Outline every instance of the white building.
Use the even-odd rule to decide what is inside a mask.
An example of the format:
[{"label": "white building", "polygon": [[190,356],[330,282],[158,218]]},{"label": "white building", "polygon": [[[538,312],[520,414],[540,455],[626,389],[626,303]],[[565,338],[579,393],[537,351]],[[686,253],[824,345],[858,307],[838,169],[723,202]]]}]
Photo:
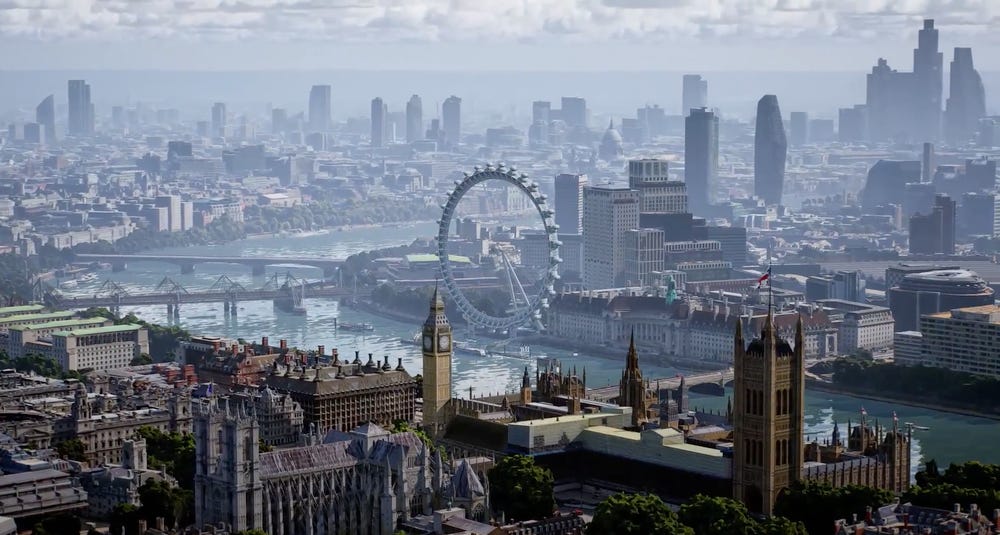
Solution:
[{"label": "white building", "polygon": [[902,331],[894,333],[894,363],[907,366],[913,366],[921,364],[922,354],[922,334],[918,331]]},{"label": "white building", "polygon": [[921,364],[944,368],[951,370],[995,377],[1000,377],[1000,354],[997,350],[1000,346],[1000,307],[993,305],[982,305],[921,316],[920,329],[922,336]]},{"label": "white building", "polygon": [[642,228],[629,230],[626,234],[625,257],[625,282],[629,285],[636,285],[645,287],[652,286],[655,274],[664,271],[664,246],[665,238],[663,229]]},{"label": "white building", "polygon": [[630,160],[628,166],[630,188],[638,191],[641,201],[641,213],[686,213],[688,209],[688,200],[686,184],[681,181],[671,180],[668,173],[669,167],[668,161],[654,159]]},{"label": "white building", "polygon": [[639,193],[633,189],[611,186],[596,186],[584,188],[583,239],[583,285],[589,289],[598,289],[614,287],[624,278],[625,264],[625,238],[628,231],[639,227]]},{"label": "white building", "polygon": [[82,369],[103,370],[116,369],[128,366],[133,359],[143,353],[149,353],[148,330],[143,326],[130,324],[52,332],[51,351],[50,355],[65,371]]},{"label": "white building", "polygon": [[838,336],[840,352],[847,354],[863,349],[872,351],[889,348],[893,345],[894,321],[890,308],[837,299],[824,299],[816,302],[836,314],[843,314],[838,326]]}]

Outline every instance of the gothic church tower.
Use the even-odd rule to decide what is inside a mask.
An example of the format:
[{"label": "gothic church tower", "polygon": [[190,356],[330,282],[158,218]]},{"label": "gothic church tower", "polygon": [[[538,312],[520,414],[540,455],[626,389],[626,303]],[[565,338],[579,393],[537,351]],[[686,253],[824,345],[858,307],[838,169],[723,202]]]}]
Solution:
[{"label": "gothic church tower", "polygon": [[451,399],[452,391],[451,375],[452,347],[452,330],[445,313],[444,303],[435,286],[428,316],[424,323],[422,332],[423,372],[423,426],[433,438],[442,434],[446,423],[442,408]]},{"label": "gothic church tower", "polygon": [[804,336],[801,316],[797,321],[794,348],[786,341],[777,336],[772,314],[768,313],[760,337],[744,345],[742,322],[737,322],[734,344],[734,372],[735,378],[733,418],[734,452],[732,473],[734,498],[741,501],[753,512],[769,515],[780,492],[801,477],[804,449]]}]

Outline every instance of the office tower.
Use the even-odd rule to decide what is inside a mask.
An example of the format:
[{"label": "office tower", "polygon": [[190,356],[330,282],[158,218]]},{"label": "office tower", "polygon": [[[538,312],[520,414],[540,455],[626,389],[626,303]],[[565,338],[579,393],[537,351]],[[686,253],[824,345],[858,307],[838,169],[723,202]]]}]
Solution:
[{"label": "office tower", "polygon": [[94,107],[91,98],[91,87],[83,80],[69,80],[68,85],[68,134],[76,136],[88,136],[94,134]]},{"label": "office tower", "polygon": [[682,83],[682,106],[681,115],[685,117],[691,113],[691,110],[705,108],[708,106],[707,99],[707,80],[702,79],[701,75],[695,74],[688,74],[683,76]]},{"label": "office tower", "polygon": [[967,159],[965,166],[965,191],[991,191],[995,189],[997,185],[997,160],[989,159],[985,156],[977,159]]},{"label": "office tower", "polygon": [[912,215],[909,220],[910,224],[909,249],[911,255],[920,254],[954,254],[955,250],[956,216],[956,202],[945,195],[936,195],[933,208],[927,215],[919,213]]},{"label": "office tower", "polygon": [[178,141],[169,141],[167,145],[167,159],[170,160],[178,158],[189,158],[193,156],[193,147],[190,142]]},{"label": "office tower", "polygon": [[27,143],[41,144],[45,142],[43,131],[43,127],[38,123],[25,123],[23,126],[23,140]]},{"label": "office tower", "polygon": [[867,76],[866,103],[868,114],[869,139],[876,142],[894,139],[905,141],[912,137],[914,126],[913,74],[897,71],[891,68],[885,59],[879,58],[877,64]]},{"label": "office tower", "polygon": [[1000,235],[1000,194],[994,193],[964,193],[961,198],[961,204],[958,211],[958,227],[962,236],[968,238],[975,236],[995,237]]},{"label": "office tower", "polygon": [[868,136],[868,119],[867,106],[863,105],[856,105],[851,108],[843,108],[839,109],[838,120],[838,140],[843,143],[862,142],[867,140]]},{"label": "office tower", "polygon": [[370,136],[372,148],[381,148],[385,147],[388,115],[388,110],[387,106],[379,96],[371,101],[371,131]]},{"label": "office tower", "polygon": [[972,140],[977,132],[980,119],[986,115],[985,100],[985,90],[980,76],[973,64],[972,52],[970,48],[955,48],[953,60],[950,69],[950,88],[945,111],[945,133],[947,142],[954,146],[965,145]]},{"label": "office tower", "polygon": [[744,503],[751,512],[768,515],[772,514],[775,501],[783,490],[800,479],[803,465],[804,443],[805,339],[801,315],[797,320],[793,344],[779,337],[775,328],[773,314],[769,311],[759,337],[746,344],[743,335],[743,321],[737,318],[734,343],[734,398],[732,414],[734,447],[732,470],[734,498]]},{"label": "office tower", "polygon": [[422,101],[419,95],[413,94],[407,103],[406,108],[406,142],[411,143],[424,139],[423,119],[422,110]]},{"label": "office tower", "polygon": [[902,214],[904,219],[908,219],[917,213],[926,214],[930,213],[933,209],[935,201],[935,187],[933,183],[916,182],[906,184],[902,193]]},{"label": "office tower", "polygon": [[992,147],[998,145],[1000,140],[1000,121],[993,118],[984,118],[979,121],[979,127],[977,135],[977,146],[982,147]]},{"label": "office tower", "polygon": [[442,105],[442,119],[441,124],[443,131],[446,145],[451,146],[457,146],[461,140],[461,98],[453,95],[446,99]]},{"label": "office tower", "polygon": [[589,289],[598,289],[609,288],[624,282],[625,237],[628,231],[639,227],[639,210],[640,200],[638,191],[627,188],[611,186],[589,186],[584,189],[583,216],[583,285]]},{"label": "office tower", "polygon": [[917,161],[879,160],[868,172],[865,185],[861,193],[862,207],[867,211],[881,205],[900,204],[900,195],[908,183],[920,182],[921,172],[921,163]]},{"label": "office tower", "polygon": [[809,143],[809,120],[807,112],[790,112],[789,141],[791,146],[800,147]]},{"label": "office tower", "polygon": [[309,102],[309,129],[313,132],[326,132],[330,130],[331,112],[331,86],[327,85],[313,85],[310,91]]},{"label": "office tower", "polygon": [[[934,19],[924,19],[923,28],[918,33],[918,47],[913,51],[914,105],[915,141],[933,141],[939,138],[941,126],[943,79],[943,54],[938,51],[938,30],[934,28]],[[969,59],[971,68],[971,53]]]},{"label": "office tower", "polygon": [[647,159],[628,161],[629,187],[638,192],[640,199],[640,213],[666,213],[673,214],[684,213],[688,212],[687,189],[683,182],[671,180],[668,173],[669,165],[667,160]]},{"label": "office tower", "polygon": [[584,98],[576,97],[561,97],[561,118],[569,128],[580,127],[588,127],[588,117],[586,101]]},{"label": "office tower", "polygon": [[776,95],[765,95],[758,101],[756,120],[756,127],[754,141],[754,194],[765,201],[769,205],[780,205],[782,197],[787,145],[780,109]]},{"label": "office tower", "polygon": [[993,305],[995,296],[994,291],[984,279],[974,272],[953,267],[938,269],[922,267],[916,271],[905,275],[892,285],[887,284],[887,294],[891,311],[895,321],[895,332],[917,330],[922,316],[958,308]]},{"label": "office tower", "polygon": [[273,108],[271,113],[272,119],[272,133],[277,134],[284,132],[288,124],[288,118],[287,111],[283,108]]},{"label": "office tower", "polygon": [[54,95],[49,95],[38,104],[35,111],[35,122],[41,126],[42,130],[41,134],[45,143],[52,144],[57,140],[55,125],[55,118]]},{"label": "office tower", "polygon": [[657,275],[664,270],[664,254],[665,234],[662,229],[639,228],[630,230],[625,234],[625,263],[624,284],[630,286],[639,286],[648,287],[652,286]]},{"label": "office tower", "polygon": [[586,174],[561,174],[556,176],[554,180],[555,210],[555,222],[559,227],[558,233],[560,236],[570,234],[580,234],[582,230],[583,204],[584,190],[588,182]]},{"label": "office tower", "polygon": [[529,128],[529,144],[533,146],[548,144],[549,138],[549,125],[551,121],[551,103],[547,101],[536,101],[532,103],[532,123]]},{"label": "office tower", "polygon": [[212,112],[211,129],[210,136],[225,137],[226,133],[227,117],[227,112],[225,103],[217,102],[212,105]]},{"label": "office tower", "polygon": [[685,150],[684,155],[685,179],[691,212],[698,215],[706,215],[715,197],[715,189],[717,178],[718,156],[719,120],[714,113],[704,108],[691,109],[685,120]]},{"label": "office tower", "polygon": [[665,135],[669,133],[667,116],[664,109],[656,105],[650,106],[648,105],[637,109],[636,113],[638,121],[645,131],[647,138],[652,138]]},{"label": "office tower", "polygon": [[929,183],[932,179],[932,171],[934,168],[934,145],[930,142],[924,142],[922,148],[921,171],[921,182]]},{"label": "office tower", "polygon": [[154,201],[157,208],[165,208],[167,215],[167,230],[171,232],[178,232],[182,230],[181,197],[174,195],[163,195],[155,197]]}]

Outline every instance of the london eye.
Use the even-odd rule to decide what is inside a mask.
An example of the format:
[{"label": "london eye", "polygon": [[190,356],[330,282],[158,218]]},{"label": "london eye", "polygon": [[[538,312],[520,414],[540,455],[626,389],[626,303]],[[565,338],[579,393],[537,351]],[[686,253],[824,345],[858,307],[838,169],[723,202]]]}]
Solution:
[{"label": "london eye", "polygon": [[[476,326],[494,330],[512,330],[526,325],[542,330],[542,310],[548,307],[550,297],[555,294],[554,284],[558,277],[559,254],[558,227],[554,222],[554,212],[548,207],[546,195],[540,192],[538,184],[513,168],[500,163],[481,168],[477,166],[472,174],[466,173],[463,179],[455,181],[455,187],[442,207],[442,217],[439,222],[438,251],[442,281],[450,297],[468,322]],[[516,267],[502,247],[492,246],[490,252],[497,269],[497,274],[510,299],[504,314],[488,313],[478,309],[463,292],[456,279],[449,247],[452,223],[462,197],[476,186],[489,181],[500,181],[512,186],[527,196],[541,220],[547,246],[547,265],[541,270],[538,279],[527,284],[531,291],[526,290]]]}]

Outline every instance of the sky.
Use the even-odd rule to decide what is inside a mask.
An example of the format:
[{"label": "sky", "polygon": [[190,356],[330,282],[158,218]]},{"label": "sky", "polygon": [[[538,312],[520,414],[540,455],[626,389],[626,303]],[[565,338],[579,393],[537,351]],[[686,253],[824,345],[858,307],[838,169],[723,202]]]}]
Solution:
[{"label": "sky", "polygon": [[865,71],[882,55],[899,70],[910,70],[917,32],[924,17],[936,18],[947,66],[953,46],[972,46],[979,70],[1000,70],[1000,31],[1000,0],[0,0],[0,69],[308,70],[312,69],[431,70],[672,70],[722,71],[726,70]]}]

